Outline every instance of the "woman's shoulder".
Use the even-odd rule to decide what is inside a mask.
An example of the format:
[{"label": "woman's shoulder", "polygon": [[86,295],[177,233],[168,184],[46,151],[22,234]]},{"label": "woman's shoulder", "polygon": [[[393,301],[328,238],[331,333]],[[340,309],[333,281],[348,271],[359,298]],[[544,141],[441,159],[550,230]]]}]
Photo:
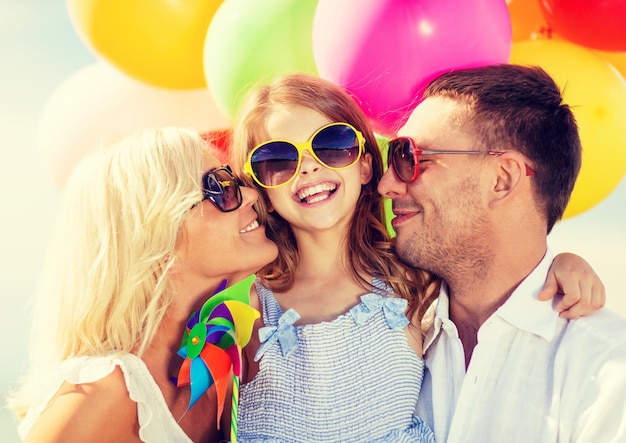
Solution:
[{"label": "woman's shoulder", "polygon": [[137,411],[136,405],[129,397],[124,373],[119,365],[114,365],[108,373],[90,374],[83,372],[84,381],[74,379],[64,381],[39,415],[28,433],[28,440],[37,441],[85,441],[86,436],[98,436],[98,441],[139,441]]}]

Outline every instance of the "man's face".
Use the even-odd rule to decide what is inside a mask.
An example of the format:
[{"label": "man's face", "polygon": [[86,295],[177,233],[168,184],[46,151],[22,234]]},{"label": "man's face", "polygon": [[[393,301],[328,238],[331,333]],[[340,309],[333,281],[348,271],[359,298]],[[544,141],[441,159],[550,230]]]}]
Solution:
[{"label": "man's face", "polygon": [[[392,198],[395,217],[391,222],[397,234],[397,251],[401,258],[411,265],[437,273],[445,278],[449,273],[458,271],[459,263],[465,262],[465,258],[470,255],[480,262],[482,257],[487,258],[489,231],[487,200],[483,190],[489,185],[487,175],[481,174],[484,156],[439,154],[421,154],[419,158],[420,175],[414,182],[406,184],[400,181],[390,168],[379,184],[379,191],[383,196]],[[398,135],[412,138],[418,148],[426,150],[458,150],[465,151],[482,150],[463,126],[468,112],[466,106],[454,100],[438,97],[432,97],[425,100],[417,107]]]}]

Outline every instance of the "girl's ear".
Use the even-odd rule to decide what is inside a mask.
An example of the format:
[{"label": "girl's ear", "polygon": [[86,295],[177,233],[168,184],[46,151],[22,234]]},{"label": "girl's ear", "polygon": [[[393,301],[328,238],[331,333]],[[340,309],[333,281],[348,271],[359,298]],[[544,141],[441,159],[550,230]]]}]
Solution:
[{"label": "girl's ear", "polygon": [[359,160],[360,166],[361,184],[364,185],[370,182],[373,174],[372,169],[372,155],[369,153],[364,153]]}]

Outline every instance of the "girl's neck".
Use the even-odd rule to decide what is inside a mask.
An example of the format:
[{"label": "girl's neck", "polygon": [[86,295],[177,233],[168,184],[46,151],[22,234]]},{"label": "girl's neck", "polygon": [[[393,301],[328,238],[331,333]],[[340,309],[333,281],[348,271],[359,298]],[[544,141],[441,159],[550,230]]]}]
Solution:
[{"label": "girl's neck", "polygon": [[298,248],[298,254],[299,258],[298,265],[296,272],[296,278],[303,278],[314,276],[318,278],[325,275],[331,275],[339,273],[347,273],[348,265],[348,257],[345,238],[345,235],[338,235],[334,232],[294,232]]}]

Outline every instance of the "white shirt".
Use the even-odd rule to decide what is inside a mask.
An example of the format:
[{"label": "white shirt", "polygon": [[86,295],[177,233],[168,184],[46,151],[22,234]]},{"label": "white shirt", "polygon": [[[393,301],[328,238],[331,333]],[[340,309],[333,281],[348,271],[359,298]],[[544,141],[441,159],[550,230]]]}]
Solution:
[{"label": "white shirt", "polygon": [[466,373],[463,348],[455,326],[449,319],[449,300],[445,286],[441,291],[433,326],[425,338],[425,357],[427,368],[416,412],[434,430],[437,442],[594,442],[626,442],[626,319],[604,309],[581,319],[570,321],[560,318],[549,302],[536,302],[536,295],[543,286],[553,256],[547,253],[541,263],[518,287],[512,295],[478,330],[478,341]]}]

